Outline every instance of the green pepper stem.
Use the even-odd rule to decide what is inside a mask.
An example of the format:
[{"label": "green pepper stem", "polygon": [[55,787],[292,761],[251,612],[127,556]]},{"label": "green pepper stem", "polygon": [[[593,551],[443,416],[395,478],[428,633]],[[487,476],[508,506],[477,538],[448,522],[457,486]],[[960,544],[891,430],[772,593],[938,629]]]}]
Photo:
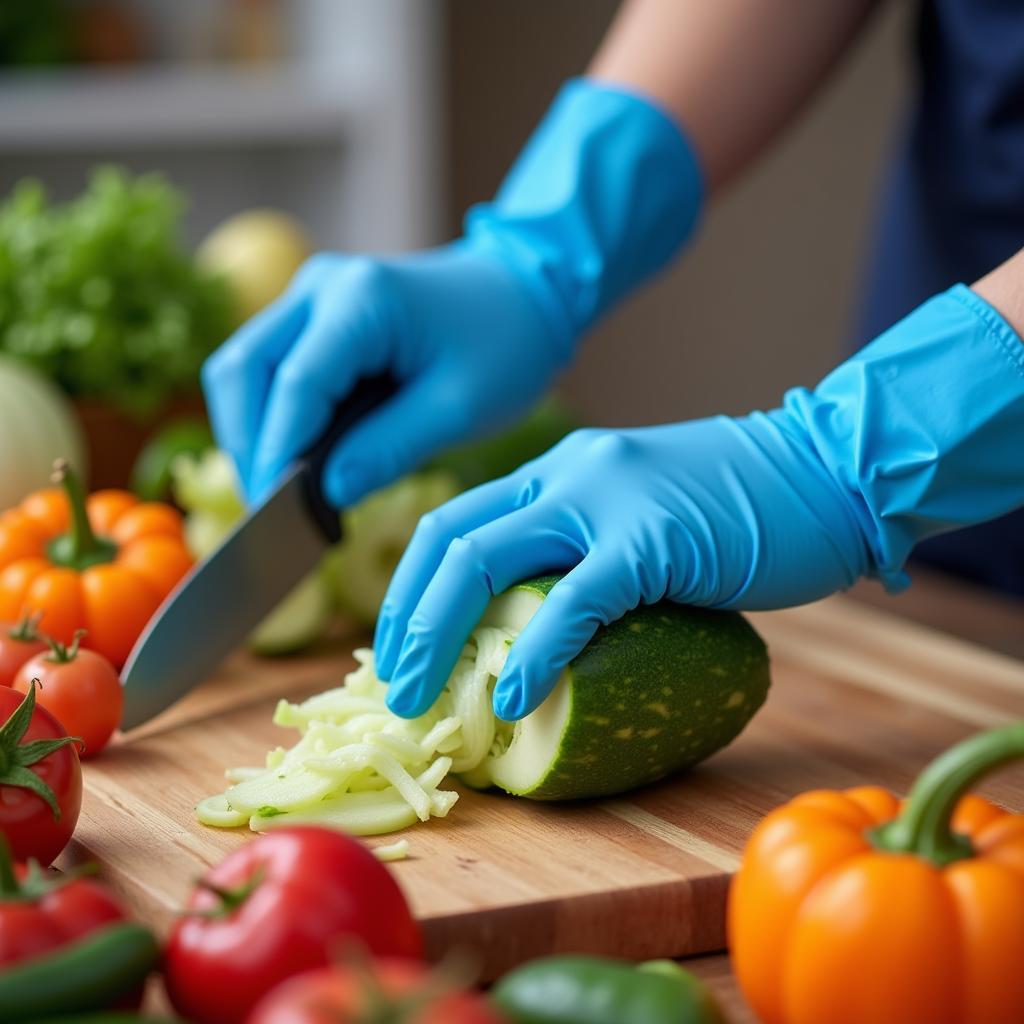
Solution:
[{"label": "green pepper stem", "polygon": [[85,491],[78,476],[70,466],[66,459],[57,459],[53,465],[52,482],[63,486],[69,505],[72,526],[68,532],[55,538],[48,546],[47,555],[53,563],[81,571],[91,566],[112,561],[118,552],[116,544],[95,534],[88,520]]},{"label": "green pepper stem", "polygon": [[876,848],[889,852],[917,854],[940,867],[973,856],[975,851],[968,837],[952,831],[952,819],[960,798],[984,777],[1010,762],[1024,757],[1024,721],[973,736],[949,749],[928,765],[915,782],[901,815],[870,832],[869,837]]}]

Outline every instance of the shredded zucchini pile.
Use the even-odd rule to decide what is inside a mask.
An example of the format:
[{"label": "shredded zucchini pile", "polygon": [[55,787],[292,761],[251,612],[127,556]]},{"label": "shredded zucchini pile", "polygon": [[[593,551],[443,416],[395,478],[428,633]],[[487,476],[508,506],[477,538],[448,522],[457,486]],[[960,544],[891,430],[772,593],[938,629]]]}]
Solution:
[{"label": "shredded zucchini pile", "polygon": [[512,727],[494,718],[491,703],[493,685],[503,666],[515,634],[499,627],[481,627],[473,632],[442,695],[426,715],[409,721],[393,715],[385,705],[386,686],[375,675],[371,650],[356,650],[359,667],[347,677],[343,685],[296,704],[281,700],[274,715],[275,725],[298,728],[302,738],[289,750],[279,747],[267,755],[265,768],[230,768],[225,775],[232,784],[225,792],[202,800],[195,809],[200,823],[228,828],[246,825],[258,832],[298,824],[319,824],[363,836],[393,832],[429,818],[447,816],[459,794],[439,787],[450,772],[467,772],[479,766],[488,755],[502,753],[511,739]]}]

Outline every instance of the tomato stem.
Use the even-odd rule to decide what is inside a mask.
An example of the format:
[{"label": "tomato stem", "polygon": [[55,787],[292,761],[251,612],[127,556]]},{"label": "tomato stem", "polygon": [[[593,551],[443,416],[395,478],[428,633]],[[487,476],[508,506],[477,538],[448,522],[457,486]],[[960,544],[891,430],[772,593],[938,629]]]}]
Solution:
[{"label": "tomato stem", "polygon": [[97,864],[90,862],[79,866],[72,870],[58,873],[45,871],[35,858],[27,860],[27,871],[23,879],[19,879],[15,872],[13,859],[10,848],[4,836],[0,833],[0,902],[36,902],[45,896],[81,879],[98,873]]},{"label": "tomato stem", "polygon": [[87,634],[86,629],[79,629],[74,632],[71,644],[66,645],[50,637],[45,638],[46,642],[50,649],[50,653],[46,656],[46,660],[54,663],[61,664],[72,662],[77,658],[81,641]]},{"label": "tomato stem", "polygon": [[93,531],[88,518],[85,492],[80,480],[66,459],[57,459],[53,466],[52,481],[63,486],[70,507],[71,526],[69,531],[53,539],[47,547],[47,555],[54,564],[81,571],[91,566],[112,561],[117,555],[117,545],[105,538],[98,537]]},{"label": "tomato stem", "polygon": [[28,789],[41,798],[50,808],[56,821],[60,820],[61,812],[52,788],[37,774],[29,768],[64,746],[83,743],[80,737],[65,736],[56,739],[21,742],[30,725],[36,704],[36,688],[39,679],[33,679],[22,701],[0,728],[0,786],[11,786]]},{"label": "tomato stem", "polygon": [[975,735],[949,749],[929,764],[917,779],[899,816],[870,832],[868,836],[875,847],[884,851],[916,854],[939,866],[972,857],[975,852],[969,837],[952,831],[952,819],[960,798],[984,777],[1010,762],[1024,757],[1024,722]]},{"label": "tomato stem", "polygon": [[8,631],[8,635],[12,640],[24,642],[33,642],[41,639],[38,627],[43,615],[42,611],[36,611],[23,617],[12,629]]},{"label": "tomato stem", "polygon": [[210,919],[224,918],[229,916],[247,901],[263,881],[263,872],[261,868],[257,868],[246,882],[232,888],[222,887],[201,878],[196,884],[198,888],[204,889],[217,897],[218,904],[209,910],[192,912],[188,915]]},{"label": "tomato stem", "polygon": [[341,959],[356,978],[362,998],[359,1017],[354,1018],[354,1024],[402,1024],[419,1020],[434,1002],[456,992],[461,987],[471,984],[477,972],[462,955],[456,952],[447,954],[443,962],[427,976],[421,986],[406,993],[390,994],[378,976],[368,950],[362,943],[355,941],[348,944]]}]

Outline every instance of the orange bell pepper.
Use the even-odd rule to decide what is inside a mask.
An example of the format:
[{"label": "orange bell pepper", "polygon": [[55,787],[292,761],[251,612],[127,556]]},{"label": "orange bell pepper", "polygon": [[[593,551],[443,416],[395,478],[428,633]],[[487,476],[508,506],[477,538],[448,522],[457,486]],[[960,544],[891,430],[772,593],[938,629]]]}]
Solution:
[{"label": "orange bell pepper", "polygon": [[945,752],[922,773],[904,805],[880,787],[805,793],[768,815],[753,832],[730,892],[729,932],[734,971],[747,999],[764,1024],[1018,1024],[1024,1020],[1024,814],[1012,814],[966,791],[984,775],[1024,753],[1024,722],[975,736]]},{"label": "orange bell pepper", "polygon": [[86,630],[83,645],[104,654],[117,668],[122,666],[140,633],[161,602],[193,563],[183,538],[180,514],[168,505],[142,502],[127,491],[103,490],[86,497],[76,476],[63,461],[56,464],[54,480],[62,486],[36,491],[15,508],[0,514],[0,620],[17,621],[28,615],[40,615],[39,629],[63,644],[71,643],[77,630]]}]

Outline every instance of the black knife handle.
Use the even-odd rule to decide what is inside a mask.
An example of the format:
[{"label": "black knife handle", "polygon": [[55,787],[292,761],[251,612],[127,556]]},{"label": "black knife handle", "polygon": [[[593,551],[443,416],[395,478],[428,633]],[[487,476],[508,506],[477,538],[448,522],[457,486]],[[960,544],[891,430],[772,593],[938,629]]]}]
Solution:
[{"label": "black knife handle", "polygon": [[339,439],[362,418],[395,394],[398,388],[397,383],[389,372],[361,379],[346,398],[337,406],[330,422],[322,435],[301,459],[306,500],[312,517],[322,530],[329,543],[334,544],[341,540],[342,532],[339,512],[326,501],[322,487],[322,475],[327,458]]}]

